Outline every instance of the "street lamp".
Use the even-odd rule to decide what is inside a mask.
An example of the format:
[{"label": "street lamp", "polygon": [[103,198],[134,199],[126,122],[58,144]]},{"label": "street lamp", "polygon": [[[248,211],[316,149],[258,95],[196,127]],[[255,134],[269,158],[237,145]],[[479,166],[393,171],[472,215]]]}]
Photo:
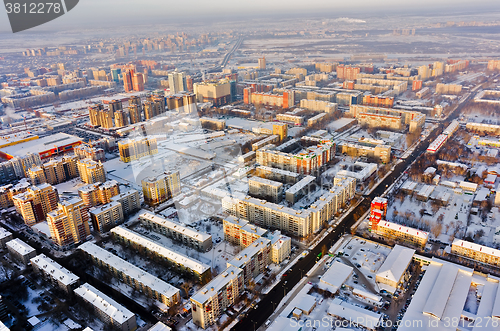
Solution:
[{"label": "street lamp", "polygon": [[252,319],[251,322],[252,322],[254,327],[254,331],[255,331],[255,327],[256,321],[255,323]]}]

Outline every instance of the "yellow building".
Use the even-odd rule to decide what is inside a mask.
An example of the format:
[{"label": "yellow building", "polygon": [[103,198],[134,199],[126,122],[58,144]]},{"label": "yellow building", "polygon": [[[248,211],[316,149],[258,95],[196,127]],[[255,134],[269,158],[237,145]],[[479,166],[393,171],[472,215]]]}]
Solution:
[{"label": "yellow building", "polygon": [[495,249],[485,246],[457,239],[455,239],[452,244],[451,249],[451,253],[456,255],[463,256],[467,258],[487,264],[496,265],[500,265],[500,250]]},{"label": "yellow building", "polygon": [[15,195],[13,199],[16,210],[23,218],[24,221],[29,227],[45,220],[47,214],[57,208],[58,197],[57,190],[49,184],[45,183],[29,187],[25,192]]},{"label": "yellow building", "polygon": [[176,195],[180,192],[180,175],[179,170],[175,172],[166,172],[163,174],[156,177],[152,177],[146,178],[142,181],[142,186],[144,198],[145,203],[151,206],[159,204],[166,201]]},{"label": "yellow building", "polygon": [[106,172],[101,162],[97,162],[90,159],[77,160],[77,166],[80,177],[82,181],[88,184],[99,182],[106,182]]},{"label": "yellow building", "polygon": [[89,216],[87,208],[81,199],[77,198],[72,198],[72,199],[60,202],[57,209],[47,214],[47,219],[52,239],[58,246],[65,246],[85,241],[90,234],[89,223]]},{"label": "yellow building", "polygon": [[193,84],[193,91],[196,95],[197,102],[211,102],[215,106],[221,106],[226,104],[231,101],[231,84],[229,80],[221,80],[217,81],[203,82]]},{"label": "yellow building", "polygon": [[288,125],[285,123],[279,123],[277,124],[273,124],[273,135],[277,135],[280,137],[280,141],[282,141],[287,138],[288,134]]},{"label": "yellow building", "polygon": [[126,163],[137,160],[145,156],[157,154],[158,150],[156,138],[152,137],[136,137],[138,138],[126,139],[118,142],[118,146],[121,160]]}]

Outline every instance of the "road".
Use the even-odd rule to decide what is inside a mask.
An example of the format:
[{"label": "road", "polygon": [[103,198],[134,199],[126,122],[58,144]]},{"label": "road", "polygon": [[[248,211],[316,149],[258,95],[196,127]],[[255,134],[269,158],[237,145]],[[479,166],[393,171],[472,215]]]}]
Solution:
[{"label": "road", "polygon": [[243,39],[243,37],[240,37],[233,47],[224,57],[222,61],[220,66],[223,68],[226,66],[230,59],[230,58],[235,51],[241,46]]},{"label": "road", "polygon": [[[260,301],[257,309],[250,309],[248,313],[238,323],[233,326],[232,330],[250,330],[259,328],[269,317],[273,312],[273,305],[281,301],[286,293],[295,286],[306,272],[312,268],[316,262],[316,256],[320,253],[323,246],[331,247],[345,232],[350,230],[351,226],[368,210],[372,199],[383,194],[387,187],[391,186],[394,182],[407,168],[416,159],[425,151],[432,140],[434,140],[442,129],[443,125],[441,124],[440,129],[436,129],[412,152],[408,158],[396,165],[393,172],[388,176],[369,194],[365,195],[361,203],[346,216],[332,232],[328,235],[303,259],[298,261],[291,272],[288,272],[287,277],[283,277],[281,281],[265,296]],[[449,117],[456,117],[457,111],[454,115]]]}]

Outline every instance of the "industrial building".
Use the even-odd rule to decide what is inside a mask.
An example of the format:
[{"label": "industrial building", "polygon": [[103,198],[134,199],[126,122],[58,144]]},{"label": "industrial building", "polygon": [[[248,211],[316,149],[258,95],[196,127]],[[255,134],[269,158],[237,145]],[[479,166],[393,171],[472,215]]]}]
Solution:
[{"label": "industrial building", "polygon": [[391,252],[380,267],[377,272],[375,279],[380,289],[383,289],[392,294],[406,282],[410,277],[408,270],[409,266],[412,261],[415,252],[416,251],[399,245],[395,245]]},{"label": "industrial building", "polygon": [[64,133],[59,133],[51,135],[38,139],[31,140],[0,148],[0,157],[9,160],[15,157],[22,157],[30,153],[37,154],[39,155],[41,159],[44,159],[72,151],[74,147],[79,146],[82,142],[81,138]]}]

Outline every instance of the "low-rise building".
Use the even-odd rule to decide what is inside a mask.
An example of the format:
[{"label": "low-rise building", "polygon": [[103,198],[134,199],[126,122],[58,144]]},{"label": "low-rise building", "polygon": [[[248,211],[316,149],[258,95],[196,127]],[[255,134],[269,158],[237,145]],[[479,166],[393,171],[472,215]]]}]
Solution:
[{"label": "low-rise building", "polygon": [[43,254],[42,254],[30,259],[34,272],[41,274],[43,278],[50,282],[53,286],[61,289],[68,293],[72,293],[80,284],[80,278],[71,272]]},{"label": "low-rise building", "polygon": [[398,240],[422,247],[424,247],[427,242],[429,235],[427,232],[394,223],[382,220],[377,224],[373,224],[376,223],[372,221],[371,228],[372,233],[377,234],[387,239]]},{"label": "low-rise building", "polygon": [[7,242],[13,239],[13,237],[12,233],[5,229],[1,227],[0,228],[0,246],[1,248],[5,248]]},{"label": "low-rise building", "polygon": [[212,236],[208,234],[200,232],[193,228],[185,226],[181,224],[168,219],[163,218],[150,212],[145,211],[139,215],[139,220],[143,225],[186,245],[205,252],[211,250],[213,245],[212,240]]},{"label": "low-rise building", "polygon": [[465,257],[482,263],[494,265],[500,265],[500,250],[477,244],[458,239],[455,239],[451,246],[451,253],[456,255]]},{"label": "low-rise building", "polygon": [[18,260],[24,264],[24,265],[28,265],[30,263],[30,259],[36,257],[36,250],[21,240],[17,238],[7,242],[6,246],[12,258]]},{"label": "low-rise building", "polygon": [[118,241],[139,250],[139,252],[149,256],[152,256],[155,261],[162,260],[168,264],[172,269],[192,275],[202,283],[205,284],[211,279],[211,267],[195,259],[179,253],[144,236],[128,229],[122,226],[117,226],[110,231]]},{"label": "low-rise building", "polygon": [[407,273],[409,265],[412,261],[415,250],[404,247],[396,244],[379,269],[376,275],[376,281],[378,284],[379,288],[384,289],[390,293],[394,294],[396,290],[408,280],[409,276]]},{"label": "low-rise building", "polygon": [[276,203],[281,201],[283,196],[283,185],[282,183],[259,177],[254,176],[248,180],[249,188],[249,194],[256,197],[266,199],[272,202]]},{"label": "low-rise building", "polygon": [[78,247],[88,256],[89,256],[93,263],[104,269],[122,281],[153,299],[158,301],[169,307],[172,307],[180,302],[180,290],[156,277],[96,245],[90,242],[87,242]]},{"label": "low-rise building", "polygon": [[89,304],[93,307],[93,310],[102,321],[106,324],[111,324],[113,328],[122,331],[133,331],[137,329],[136,316],[127,309],[88,283],[86,283],[75,289],[75,294],[85,302]]}]

